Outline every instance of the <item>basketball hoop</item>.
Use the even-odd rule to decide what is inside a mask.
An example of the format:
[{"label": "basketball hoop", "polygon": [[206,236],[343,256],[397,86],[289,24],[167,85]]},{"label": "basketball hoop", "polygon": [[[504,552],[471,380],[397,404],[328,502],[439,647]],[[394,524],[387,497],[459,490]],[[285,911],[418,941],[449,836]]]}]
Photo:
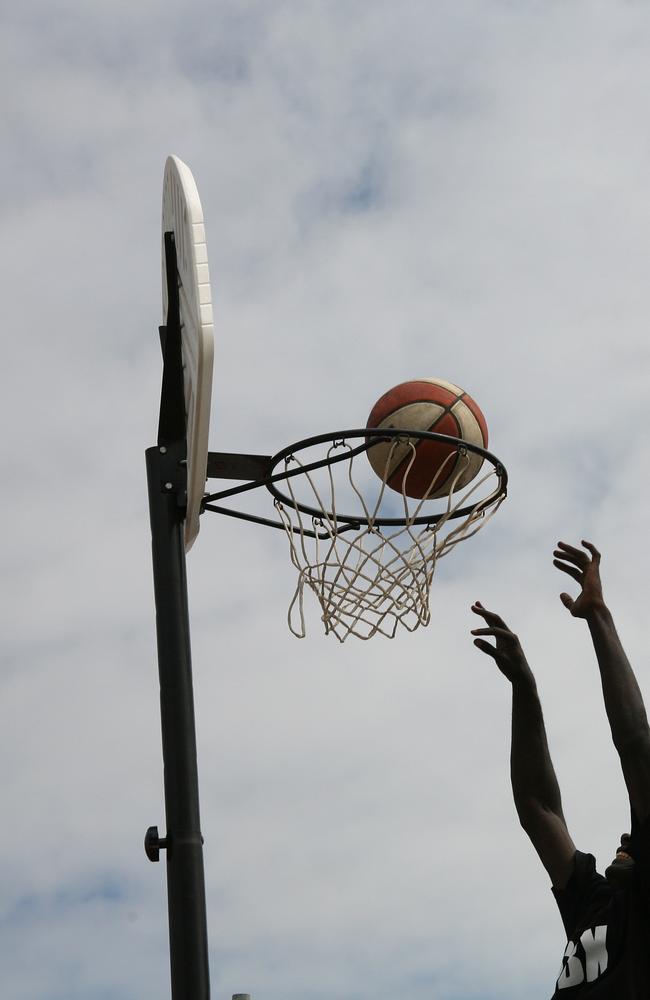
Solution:
[{"label": "basketball hoop", "polygon": [[[230,478],[246,478],[232,472],[233,459],[244,458],[250,467],[256,460],[262,475],[253,482],[204,497],[204,509],[285,529],[291,560],[298,573],[296,588],[289,607],[288,620],[290,631],[299,638],[305,637],[304,589],[312,590],[318,601],[326,634],[333,633],[342,643],[350,634],[365,640],[379,633],[392,639],[400,625],[411,632],[430,621],[429,594],[437,560],[479,531],[492,517],[506,496],[507,472],[497,458],[486,450],[463,440],[432,432],[364,428],[321,435],[292,444],[268,460],[260,456],[208,456],[208,474],[228,476],[225,471],[215,472],[220,457],[224,466],[231,460]],[[410,498],[406,493],[409,473],[416,457],[416,444],[423,439],[449,445],[449,456],[436,471],[426,492],[427,497],[456,469],[445,496],[435,500]],[[218,506],[214,502],[264,485],[273,496],[278,522]],[[387,474],[396,448],[406,454],[400,492],[387,487]],[[381,478],[360,457],[379,444],[386,453],[385,472]],[[482,471],[466,486],[459,488],[472,454],[482,459]],[[346,503],[353,508],[344,512]]]}]

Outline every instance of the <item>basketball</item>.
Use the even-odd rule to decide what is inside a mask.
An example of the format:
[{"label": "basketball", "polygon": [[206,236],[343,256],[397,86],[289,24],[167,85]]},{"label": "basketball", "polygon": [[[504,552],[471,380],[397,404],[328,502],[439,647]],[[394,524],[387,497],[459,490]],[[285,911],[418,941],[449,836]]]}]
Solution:
[{"label": "basketball", "polygon": [[[486,421],[477,403],[461,388],[449,382],[434,378],[423,378],[399,384],[387,391],[373,406],[367,422],[367,428],[430,431],[458,438],[483,448],[487,448],[488,434]],[[368,449],[368,458],[375,473],[391,488],[412,498],[434,499],[448,494],[457,476],[454,491],[462,489],[478,474],[483,462],[482,456],[468,451],[465,456],[458,454],[456,446],[429,440],[414,440],[412,444],[405,442],[377,442]],[[415,457],[409,470],[414,448]]]}]

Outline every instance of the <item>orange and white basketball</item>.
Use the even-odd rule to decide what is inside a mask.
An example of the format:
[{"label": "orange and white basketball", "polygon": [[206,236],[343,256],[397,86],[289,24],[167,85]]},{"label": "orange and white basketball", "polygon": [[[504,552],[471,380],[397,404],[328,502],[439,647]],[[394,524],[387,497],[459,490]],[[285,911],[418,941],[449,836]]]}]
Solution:
[{"label": "orange and white basketball", "polygon": [[[487,448],[488,434],[486,421],[478,405],[463,389],[449,382],[434,378],[422,378],[397,385],[384,394],[373,407],[367,422],[367,428],[431,431],[463,440],[483,448]],[[391,488],[412,498],[437,498],[448,494],[457,475],[454,492],[463,488],[476,476],[483,462],[482,456],[468,451],[465,456],[459,455],[457,446],[429,440],[413,440],[413,447],[406,442],[380,442],[369,447],[368,457],[373,469]],[[408,470],[415,446],[415,459]]]}]

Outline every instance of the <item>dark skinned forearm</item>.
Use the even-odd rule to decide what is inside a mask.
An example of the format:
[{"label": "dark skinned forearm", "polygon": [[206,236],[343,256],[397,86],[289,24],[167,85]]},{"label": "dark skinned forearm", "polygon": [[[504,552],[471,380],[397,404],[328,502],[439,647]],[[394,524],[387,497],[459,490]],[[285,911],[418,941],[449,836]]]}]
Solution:
[{"label": "dark skinned forearm", "polygon": [[598,662],[605,706],[614,744],[619,753],[627,746],[641,739],[648,739],[650,735],[647,716],[642,696],[635,676],[617,633],[611,614],[603,602],[595,607],[588,616],[587,620]]},{"label": "dark skinned forearm", "polygon": [[[498,614],[487,609],[479,602],[472,604],[472,611],[484,619],[487,627],[473,629],[474,643],[480,650],[493,658],[500,670],[512,685],[512,698],[511,780],[516,808],[523,827],[529,832],[533,825],[539,826],[540,812],[551,813],[563,820],[560,791],[550,756],[541,706],[534,676],[529,666],[517,637]],[[491,645],[485,637],[494,637],[497,645]]]},{"label": "dark skinned forearm", "polygon": [[515,804],[521,824],[525,829],[530,818],[541,810],[551,812],[563,818],[560,789],[550,755],[541,705],[533,674],[529,670],[513,682],[511,762],[511,779]]}]

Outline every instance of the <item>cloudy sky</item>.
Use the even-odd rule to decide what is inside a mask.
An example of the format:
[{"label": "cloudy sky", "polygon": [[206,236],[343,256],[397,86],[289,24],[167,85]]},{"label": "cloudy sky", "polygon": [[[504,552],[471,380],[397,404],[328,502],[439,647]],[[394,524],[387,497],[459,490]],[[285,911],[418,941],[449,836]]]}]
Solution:
[{"label": "cloudy sky", "polygon": [[586,628],[563,610],[550,554],[557,539],[591,538],[603,550],[606,591],[644,692],[650,696],[645,619],[649,552],[645,515],[650,474],[647,385],[650,357],[650,6],[641,0],[189,0],[185,3],[35,0],[3,9],[0,43],[3,104],[2,181],[4,557],[0,729],[3,816],[0,842],[0,994],[12,1000],[151,1000],[169,995],[165,869],[147,862],[141,844],[147,826],[164,822],[153,599],[143,451],[155,442],[160,376],[160,194],[165,157],[174,152],[191,166],[201,193],[207,226],[217,336],[211,450],[271,453],[306,435],[362,424],[378,395],[408,377],[439,376],[465,386],[487,414],[492,447],[510,471],[510,496],[490,526],[437,567],[429,628],[367,643],[323,637],[315,602],[307,602],[308,638],[289,635],[285,615],[295,582],[283,535],[207,514],[188,563],[213,997],[248,991],[258,1000],[518,1000],[551,996],[565,940],[546,875],[516,821],[508,779],[510,694],[504,678],[471,644],[469,604],[476,598],[501,611],[520,635],[538,679],[569,826],[577,844],[605,865],[629,817],[626,793],[608,731]]}]

